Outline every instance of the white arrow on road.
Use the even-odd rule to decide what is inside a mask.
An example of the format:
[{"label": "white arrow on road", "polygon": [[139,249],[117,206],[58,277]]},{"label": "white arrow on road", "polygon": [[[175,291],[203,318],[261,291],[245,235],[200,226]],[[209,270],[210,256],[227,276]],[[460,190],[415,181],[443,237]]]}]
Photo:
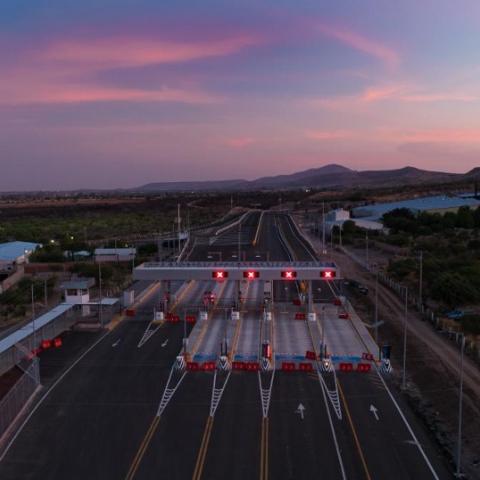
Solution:
[{"label": "white arrow on road", "polygon": [[115,348],[121,341],[121,339],[119,339],[111,345],[113,346],[111,347]]},{"label": "white arrow on road", "polygon": [[303,405],[304,404],[300,403],[297,408],[295,412],[296,413],[300,414],[301,419],[303,420],[304,418],[304,413],[306,409]]},{"label": "white arrow on road", "polygon": [[370,412],[372,412],[374,416],[377,421],[379,420],[379,417],[377,411],[378,413],[378,409],[375,406],[371,404],[370,407]]},{"label": "white arrow on road", "polygon": [[166,347],[166,346],[168,343],[168,337],[161,345],[162,348]]}]

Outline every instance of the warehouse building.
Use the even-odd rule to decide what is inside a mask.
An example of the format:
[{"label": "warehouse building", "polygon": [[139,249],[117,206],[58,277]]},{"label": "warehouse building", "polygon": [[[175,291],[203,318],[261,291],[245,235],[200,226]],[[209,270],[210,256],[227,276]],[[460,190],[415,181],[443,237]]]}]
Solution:
[{"label": "warehouse building", "polygon": [[371,221],[380,221],[383,215],[394,210],[404,208],[416,213],[424,212],[433,213],[438,213],[443,214],[447,212],[457,212],[460,207],[467,206],[474,209],[480,206],[480,200],[472,198],[464,198],[457,196],[448,196],[441,195],[437,196],[423,197],[393,202],[383,203],[379,203],[352,208],[352,217],[359,218]]},{"label": "warehouse building", "polygon": [[32,253],[34,251],[42,246],[41,244],[21,241],[14,241],[0,244],[0,269],[8,269],[27,262],[29,257]]}]

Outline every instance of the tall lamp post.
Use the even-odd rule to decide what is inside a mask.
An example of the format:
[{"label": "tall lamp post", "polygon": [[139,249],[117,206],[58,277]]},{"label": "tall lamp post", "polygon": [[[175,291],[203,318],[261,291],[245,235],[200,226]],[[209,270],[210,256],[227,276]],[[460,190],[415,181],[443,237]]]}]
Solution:
[{"label": "tall lamp post", "polygon": [[405,302],[404,321],[403,344],[403,361],[402,384],[402,389],[406,389],[406,362],[407,340],[407,328],[408,306],[408,287],[405,287]]},{"label": "tall lamp post", "polygon": [[100,261],[98,265],[99,267],[99,313],[99,317],[101,328],[103,328],[102,303],[102,284],[101,267],[101,263]]},{"label": "tall lamp post", "polygon": [[462,431],[463,409],[463,366],[464,358],[465,340],[465,336],[462,332],[461,348],[460,353],[459,378],[459,393],[458,416],[457,445],[457,449],[456,468],[455,476],[462,479],[463,475],[461,472],[461,450],[462,442],[461,444]]}]

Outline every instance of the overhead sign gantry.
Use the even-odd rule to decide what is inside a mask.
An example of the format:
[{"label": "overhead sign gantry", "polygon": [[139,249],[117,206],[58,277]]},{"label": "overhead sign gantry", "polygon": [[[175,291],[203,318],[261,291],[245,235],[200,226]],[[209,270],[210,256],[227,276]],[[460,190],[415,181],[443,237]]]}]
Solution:
[{"label": "overhead sign gantry", "polygon": [[183,262],[148,262],[140,265],[134,269],[134,280],[149,280],[153,281],[164,280],[215,280],[219,281],[226,280],[265,280],[269,281],[276,280],[334,280],[340,278],[340,273],[335,263],[331,262],[319,262],[315,261],[307,262],[296,261],[288,262],[261,262],[257,261],[247,262],[204,262],[187,261]]}]

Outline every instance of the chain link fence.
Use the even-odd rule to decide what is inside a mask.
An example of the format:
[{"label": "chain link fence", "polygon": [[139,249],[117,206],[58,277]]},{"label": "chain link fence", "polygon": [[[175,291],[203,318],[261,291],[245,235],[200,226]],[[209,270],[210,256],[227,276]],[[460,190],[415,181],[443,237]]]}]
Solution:
[{"label": "chain link fence", "polygon": [[0,401],[0,439],[5,435],[12,423],[22,410],[40,385],[39,363],[38,358],[34,358],[30,361],[30,365],[24,370],[22,375],[4,397]]}]

